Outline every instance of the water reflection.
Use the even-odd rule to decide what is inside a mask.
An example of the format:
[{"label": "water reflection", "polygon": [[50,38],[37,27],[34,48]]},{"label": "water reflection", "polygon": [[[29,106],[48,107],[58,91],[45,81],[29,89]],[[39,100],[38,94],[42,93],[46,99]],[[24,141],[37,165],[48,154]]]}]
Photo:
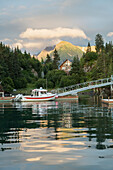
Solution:
[{"label": "water reflection", "polygon": [[[52,165],[71,164],[76,162],[80,167],[81,163],[88,164],[98,162],[97,158],[113,158],[112,150],[113,146],[113,108],[95,102],[94,98],[93,100],[80,100],[78,104],[74,101],[55,101],[47,102],[25,103],[0,103],[0,157],[1,161],[0,168],[2,163],[5,167],[6,161],[8,162],[8,160],[14,162],[15,159],[20,160],[24,162],[35,162],[42,165]],[[3,154],[9,155],[7,159],[3,159]],[[19,156],[16,158],[15,152]],[[88,158],[88,161],[86,161],[86,154]],[[29,169],[28,167],[25,169]]]},{"label": "water reflection", "polygon": [[[8,151],[13,150],[19,151],[30,154],[25,157],[25,160],[29,162],[37,161],[39,162],[44,161],[48,164],[56,164],[78,160],[82,159],[84,157],[83,155],[92,149],[99,150],[107,150],[113,148],[113,108],[101,105],[95,104],[94,105],[82,102],[77,103],[74,101],[51,101],[53,102],[19,103],[0,103],[0,151]],[[50,157],[53,160],[50,163]]]},{"label": "water reflection", "polygon": [[96,139],[97,143],[97,149],[102,149],[107,148],[100,143],[104,143],[106,139],[113,139],[113,134],[112,113],[112,108],[100,107],[88,107],[90,106],[84,107],[83,105],[79,105],[74,102],[70,101],[66,102],[60,102],[62,101],[59,102],[51,102],[29,103],[16,103],[7,105],[6,103],[4,104],[0,104],[0,143],[16,143],[21,142],[22,138],[19,134],[20,134],[21,131],[27,132],[29,128],[30,129],[39,128],[46,128],[46,133],[45,138],[59,139],[78,138],[88,138],[89,141],[92,141],[92,139]]}]

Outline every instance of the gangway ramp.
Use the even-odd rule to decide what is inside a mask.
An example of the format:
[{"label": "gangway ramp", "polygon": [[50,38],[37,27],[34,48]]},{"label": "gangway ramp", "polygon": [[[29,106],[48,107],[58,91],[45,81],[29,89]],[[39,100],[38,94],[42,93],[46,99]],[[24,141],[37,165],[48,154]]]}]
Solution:
[{"label": "gangway ramp", "polygon": [[61,96],[74,95],[75,95],[80,92],[92,89],[103,87],[110,85],[112,85],[113,83],[113,79],[111,76],[110,78],[106,78],[92,81],[88,82],[86,82],[82,83],[69,86],[63,88],[59,88],[54,91],[59,95],[57,96]]}]

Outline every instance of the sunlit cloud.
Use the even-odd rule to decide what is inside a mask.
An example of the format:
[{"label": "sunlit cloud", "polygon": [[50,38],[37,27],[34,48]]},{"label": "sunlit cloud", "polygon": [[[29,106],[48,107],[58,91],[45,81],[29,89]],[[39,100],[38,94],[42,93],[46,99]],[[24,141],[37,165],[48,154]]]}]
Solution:
[{"label": "sunlit cloud", "polygon": [[15,48],[18,47],[20,49],[24,48],[23,47],[23,44],[19,42],[12,44],[11,46]]},{"label": "sunlit cloud", "polygon": [[2,42],[7,42],[12,41],[12,40],[8,38],[5,38],[3,39],[0,40]]},{"label": "sunlit cloud", "polygon": [[86,35],[83,30],[79,29],[71,28],[67,28],[57,27],[59,28],[51,29],[37,29],[27,28],[27,30],[26,31],[21,33],[20,36],[20,38],[35,39],[49,39],[58,38],[65,37],[78,38],[89,39]]},{"label": "sunlit cloud", "polygon": [[109,37],[113,36],[113,32],[110,32],[106,35]]},{"label": "sunlit cloud", "polygon": [[40,49],[41,50],[45,48],[47,46],[52,46],[57,44],[63,40],[59,39],[55,39],[43,41],[37,41],[39,42],[36,41],[32,42],[34,41],[28,42],[27,42],[21,39],[15,39],[15,41],[16,42],[12,43],[11,47],[14,48],[18,47],[20,49],[26,49],[31,51],[31,50],[35,49],[39,50]]},{"label": "sunlit cloud", "polygon": [[48,45],[51,45],[49,46],[54,45],[55,45],[61,42],[63,40],[59,39],[54,39],[50,41],[49,40]]},{"label": "sunlit cloud", "polygon": [[30,43],[25,43],[24,46],[26,48],[41,48],[43,45],[44,44],[40,42],[34,43],[36,42],[28,42]]},{"label": "sunlit cloud", "polygon": [[25,160],[31,162],[36,161],[41,161],[39,160],[43,157],[37,157],[35,158],[29,158]]},{"label": "sunlit cloud", "polygon": [[24,48],[29,49],[38,48],[36,49],[41,48],[43,47],[43,43],[39,42],[27,42],[29,43],[22,42],[24,43],[20,42],[17,42],[11,45],[14,47],[18,47],[20,49]]}]

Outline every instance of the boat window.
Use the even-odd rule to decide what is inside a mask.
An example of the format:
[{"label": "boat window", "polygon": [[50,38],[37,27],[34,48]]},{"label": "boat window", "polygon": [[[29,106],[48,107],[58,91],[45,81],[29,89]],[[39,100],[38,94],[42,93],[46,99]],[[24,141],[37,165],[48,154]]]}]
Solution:
[{"label": "boat window", "polygon": [[36,96],[38,96],[38,92],[36,90],[35,95]]},{"label": "boat window", "polygon": [[33,91],[31,94],[31,96],[38,96],[39,94],[39,92],[37,91]]},{"label": "boat window", "polygon": [[48,92],[44,91],[41,91],[41,94],[46,94]]},{"label": "boat window", "polygon": [[37,96],[37,91],[35,91],[33,95],[33,96]]}]

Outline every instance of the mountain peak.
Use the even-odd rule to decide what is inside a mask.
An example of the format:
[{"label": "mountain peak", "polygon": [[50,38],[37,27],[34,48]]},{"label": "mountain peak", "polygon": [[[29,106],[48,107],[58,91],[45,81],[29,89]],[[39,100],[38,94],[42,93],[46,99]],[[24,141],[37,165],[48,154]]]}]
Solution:
[{"label": "mountain peak", "polygon": [[[45,60],[47,56],[48,53],[52,58],[53,56],[53,54],[55,47],[56,49],[57,50],[60,57],[61,62],[62,61],[66,59],[74,60],[72,59],[76,56],[78,56],[80,59],[82,56],[84,51],[85,53],[87,49],[87,47],[83,47],[77,46],[74,45],[69,42],[65,41],[62,41],[60,42],[55,46],[46,47],[45,49],[41,51],[41,53],[37,56],[36,57],[37,59],[41,61],[41,59]],[[93,49],[92,51],[94,51]]]},{"label": "mountain peak", "polygon": [[69,45],[73,45],[69,42],[65,41],[63,41],[59,42],[56,46],[56,47],[58,46]]}]

